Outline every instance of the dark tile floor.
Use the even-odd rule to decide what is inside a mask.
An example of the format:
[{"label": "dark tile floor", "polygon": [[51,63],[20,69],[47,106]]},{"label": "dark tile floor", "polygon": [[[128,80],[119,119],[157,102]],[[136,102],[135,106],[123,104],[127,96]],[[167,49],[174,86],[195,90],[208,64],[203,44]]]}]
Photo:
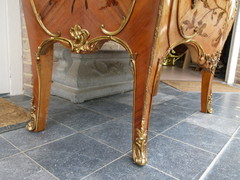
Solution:
[{"label": "dark tile floor", "polygon": [[[48,122],[46,130],[39,133],[28,132],[25,128],[21,128],[0,134],[0,180],[22,179],[33,180],[39,179],[44,180],[59,179],[63,180],[72,179],[103,180],[154,180],[175,179],[188,180],[192,179],[213,180],[235,180],[240,179],[240,105],[240,93],[215,93],[213,105],[215,111],[212,115],[199,112],[200,108],[200,93],[185,93],[161,83],[158,95],[154,98],[151,116],[149,140],[149,162],[145,167],[139,167],[131,161],[131,141],[132,129],[131,125],[132,97],[132,92],[89,101],[82,104],[74,104],[66,100],[56,97],[51,97]],[[31,98],[24,96],[4,97],[24,108],[29,109]]]}]

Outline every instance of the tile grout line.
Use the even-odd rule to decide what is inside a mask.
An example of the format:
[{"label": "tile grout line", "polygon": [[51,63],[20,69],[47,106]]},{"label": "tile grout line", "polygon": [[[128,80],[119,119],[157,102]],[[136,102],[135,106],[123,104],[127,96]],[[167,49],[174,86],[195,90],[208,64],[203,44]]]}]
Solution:
[{"label": "tile grout line", "polygon": [[43,169],[44,170],[50,175],[56,179],[57,180],[59,180],[59,178],[58,178],[53,174],[47,170],[47,169],[42,166],[37,162],[25,153],[23,151],[23,154],[27,157],[33,162]]},{"label": "tile grout line", "polygon": [[74,131],[75,132],[79,132],[77,130],[73,129],[73,128],[66,125],[52,118],[48,117],[49,120],[50,118],[50,120],[60,124],[61,125]]},{"label": "tile grout line", "polygon": [[70,134],[68,135],[54,140],[47,142],[37,146],[24,150],[21,151],[24,153],[25,153],[29,151],[33,150],[37,148],[40,148],[41,147],[52,143],[63,139],[66,138],[70,137],[74,135],[79,134],[80,133],[76,132],[72,134]]},{"label": "tile grout line", "polygon": [[105,143],[100,140],[94,138],[90,136],[86,135],[82,133],[79,133],[85,136],[98,142],[103,145],[105,145],[114,150],[117,151],[122,154],[125,154],[125,152],[123,152]]},{"label": "tile grout line", "polygon": [[84,109],[85,109],[98,114],[105,116],[109,118],[117,118],[103,113],[101,112],[99,112],[93,109],[90,109],[90,107],[85,107],[81,106],[83,110]]},{"label": "tile grout line", "polygon": [[76,131],[79,133],[83,134],[84,132],[85,131],[90,130],[94,128],[98,128],[97,127],[111,122],[116,121],[117,121],[117,118],[112,119],[105,122],[101,123],[97,125],[93,125],[92,127],[85,128],[87,129]]},{"label": "tile grout line", "polygon": [[168,136],[163,134],[159,134],[159,135],[170,139],[181,143],[192,147],[196,149],[198,149],[211,154],[216,156],[218,154],[209,151],[196,146],[190,144],[182,141]]},{"label": "tile grout line", "polygon": [[[171,129],[183,122],[186,121],[186,118],[182,120],[172,126],[171,126],[165,130],[157,134],[162,134]],[[189,116],[191,116],[190,114]],[[193,114],[194,114],[194,113],[193,112]]]},{"label": "tile grout line", "polygon": [[20,154],[23,154],[23,152],[16,152],[18,153],[12,154],[12,155],[1,158],[0,157],[0,161],[13,157]]},{"label": "tile grout line", "polygon": [[13,146],[21,152],[23,151],[14,144],[3,136],[1,136],[1,137]]},{"label": "tile grout line", "polygon": [[32,161],[37,165],[43,169],[49,174],[53,177],[57,179],[59,178],[56,177],[46,169],[43,167],[38,163],[30,157],[23,151],[12,143],[7,139],[4,137],[3,138],[3,139],[10,143],[12,145],[17,149],[21,152],[19,152],[11,156],[9,156],[2,159],[0,159],[1,160],[5,159],[5,158],[14,157],[16,155],[23,154],[24,155]]},{"label": "tile grout line", "polygon": [[204,180],[208,174],[212,169],[216,163],[221,157],[226,150],[227,148],[234,138],[234,137],[237,133],[240,128],[240,125],[235,131],[231,137],[221,150],[213,160],[211,163],[204,172],[199,179],[200,180]]},{"label": "tile grout line", "polygon": [[164,174],[177,180],[181,180],[173,176],[172,175],[165,172],[151,165],[147,164],[145,165],[149,167],[150,167]]},{"label": "tile grout line", "polygon": [[80,179],[81,180],[83,180],[95,173],[99,171],[107,166],[120,159],[126,155],[127,154],[124,154],[119,157],[108,163],[101,167],[97,169],[91,173],[87,175]]}]

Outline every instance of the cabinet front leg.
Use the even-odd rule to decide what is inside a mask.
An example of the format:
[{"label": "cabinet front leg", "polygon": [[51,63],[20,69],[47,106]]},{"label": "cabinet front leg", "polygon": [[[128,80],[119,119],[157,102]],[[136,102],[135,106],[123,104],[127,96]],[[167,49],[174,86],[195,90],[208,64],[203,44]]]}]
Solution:
[{"label": "cabinet front leg", "polygon": [[45,54],[41,55],[38,52],[35,59],[37,60],[33,63],[33,75],[33,98],[31,110],[31,119],[29,123],[27,124],[26,128],[30,131],[34,131],[38,132],[44,130],[46,127],[46,121],[48,112],[48,108],[50,97],[50,93],[52,76],[53,56],[53,46],[50,46]]},{"label": "cabinet front leg", "polygon": [[[134,105],[133,128],[133,147],[132,151],[133,155],[133,160],[139,165],[144,165],[147,163],[148,159],[148,133],[150,114],[152,101],[152,97],[153,93],[156,68],[153,70],[151,64],[149,67],[145,66],[145,67],[140,64],[140,63],[136,63],[136,74],[135,78],[134,99]],[[138,54],[137,60],[138,62],[142,62],[142,57]]]}]

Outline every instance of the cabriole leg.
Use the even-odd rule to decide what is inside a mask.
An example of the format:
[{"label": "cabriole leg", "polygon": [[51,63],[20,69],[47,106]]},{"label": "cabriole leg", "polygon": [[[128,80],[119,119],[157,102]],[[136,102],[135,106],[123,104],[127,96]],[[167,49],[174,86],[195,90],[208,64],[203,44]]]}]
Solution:
[{"label": "cabriole leg", "polygon": [[47,51],[46,54],[40,56],[36,55],[36,63],[32,64],[36,66],[35,68],[36,72],[34,78],[33,76],[34,81],[33,94],[33,100],[31,110],[31,115],[32,117],[30,121],[27,125],[26,128],[30,131],[34,131],[38,132],[44,130],[46,127],[46,121],[48,112],[48,108],[50,97],[50,93],[52,76],[53,56],[53,46],[50,46]]},{"label": "cabriole leg", "polygon": [[211,103],[212,105],[212,83],[214,76],[214,74],[205,70],[204,68],[202,71],[202,82],[201,99],[201,112],[209,113],[213,113],[213,109]]}]

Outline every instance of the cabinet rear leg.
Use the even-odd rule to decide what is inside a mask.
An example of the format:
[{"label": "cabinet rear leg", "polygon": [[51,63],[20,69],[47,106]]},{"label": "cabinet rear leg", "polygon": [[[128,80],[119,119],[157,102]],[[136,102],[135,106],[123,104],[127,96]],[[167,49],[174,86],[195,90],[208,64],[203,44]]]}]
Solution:
[{"label": "cabinet rear leg", "polygon": [[212,83],[214,76],[214,74],[210,72],[207,72],[204,68],[202,71],[202,82],[201,99],[201,112],[209,113],[213,113],[213,109],[211,103],[212,105]]}]

